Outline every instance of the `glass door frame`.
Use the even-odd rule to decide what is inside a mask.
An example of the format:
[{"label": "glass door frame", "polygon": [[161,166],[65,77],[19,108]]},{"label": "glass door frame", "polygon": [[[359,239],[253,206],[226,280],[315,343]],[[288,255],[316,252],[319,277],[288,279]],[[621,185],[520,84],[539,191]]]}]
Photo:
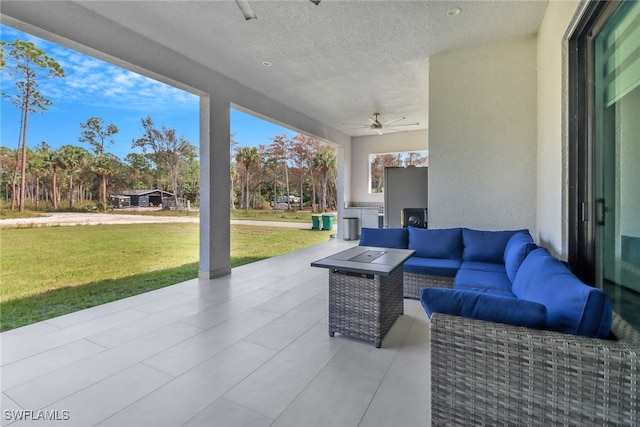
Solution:
[{"label": "glass door frame", "polygon": [[597,176],[595,168],[596,145],[594,136],[595,126],[594,49],[594,39],[617,9],[621,5],[621,1],[599,1],[591,1],[587,6],[569,41],[569,142],[568,165],[569,179],[568,200],[569,204],[568,233],[568,261],[573,271],[581,280],[591,285],[596,284],[598,258],[596,241],[598,237],[598,221],[602,220],[602,212],[596,197]]}]

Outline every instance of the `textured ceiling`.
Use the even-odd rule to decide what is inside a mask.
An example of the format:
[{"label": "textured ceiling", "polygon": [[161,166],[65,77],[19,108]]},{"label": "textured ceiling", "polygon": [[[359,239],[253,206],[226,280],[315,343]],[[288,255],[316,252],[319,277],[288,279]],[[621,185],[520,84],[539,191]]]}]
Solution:
[{"label": "textured ceiling", "polygon": [[[400,128],[405,130],[428,129],[428,65],[430,56],[451,50],[535,34],[545,12],[547,1],[340,1],[324,0],[317,6],[308,0],[290,1],[249,0],[258,19],[246,21],[234,1],[96,1],[76,2],[86,8],[196,61],[351,136],[374,134],[370,129],[357,129],[344,123],[368,123],[367,117],[378,111],[382,122],[406,115],[398,124],[419,122],[420,125]],[[457,16],[449,17],[446,12],[455,6],[462,10]],[[262,66],[264,60],[273,63],[270,67]]]}]

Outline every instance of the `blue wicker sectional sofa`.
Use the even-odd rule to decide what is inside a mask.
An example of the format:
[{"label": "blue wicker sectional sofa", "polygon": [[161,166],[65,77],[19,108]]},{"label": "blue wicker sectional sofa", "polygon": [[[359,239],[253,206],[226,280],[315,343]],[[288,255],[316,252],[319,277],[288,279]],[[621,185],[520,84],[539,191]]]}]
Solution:
[{"label": "blue wicker sectional sofa", "polygon": [[406,276],[405,297],[419,298],[429,317],[435,312],[483,320],[599,338],[607,338],[612,324],[612,310],[608,296],[603,291],[586,285],[570,272],[565,264],[552,256],[543,248],[538,248],[527,230],[485,231],[465,228],[427,229],[410,227],[385,229],[363,229],[360,246],[402,247],[415,250],[415,254],[402,265]]},{"label": "blue wicker sectional sofa", "polygon": [[640,334],[612,310],[609,299],[604,292],[586,285],[573,275],[565,264],[537,246],[527,231],[483,231],[464,229],[362,229],[362,246],[402,247],[414,249],[417,253],[405,263],[404,277],[413,283],[405,291],[405,297],[419,298],[430,319],[431,421],[434,426],[503,425],[639,425],[638,388],[640,381]]},{"label": "blue wicker sectional sofa", "polygon": [[404,263],[405,297],[419,299],[422,287],[455,287],[459,289],[491,288],[496,292],[508,292],[517,271],[523,259],[536,245],[527,230],[501,231],[484,231],[465,228],[431,229],[410,227],[384,229],[362,228],[360,245],[396,248],[407,248],[415,250],[415,255]]}]

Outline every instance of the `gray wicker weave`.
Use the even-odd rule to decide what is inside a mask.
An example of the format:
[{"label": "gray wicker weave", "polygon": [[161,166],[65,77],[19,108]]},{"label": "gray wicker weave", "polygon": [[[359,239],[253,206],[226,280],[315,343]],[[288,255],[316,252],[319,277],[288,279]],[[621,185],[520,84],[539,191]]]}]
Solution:
[{"label": "gray wicker weave", "polygon": [[530,426],[571,425],[579,426],[608,425],[640,426],[638,410],[638,389],[640,385],[640,334],[614,313],[613,333],[618,337],[617,341],[601,340],[482,321],[435,313],[431,319],[431,337],[432,425],[437,426],[504,425]]},{"label": "gray wicker weave", "polygon": [[402,266],[400,265],[387,276],[349,274],[332,269],[329,274],[329,334],[339,333],[373,342],[377,348],[381,347],[382,340],[397,318],[404,311]]},{"label": "gray wicker weave", "polygon": [[424,287],[430,287],[453,288],[454,277],[450,277],[404,272],[404,298],[420,299],[420,290]]}]

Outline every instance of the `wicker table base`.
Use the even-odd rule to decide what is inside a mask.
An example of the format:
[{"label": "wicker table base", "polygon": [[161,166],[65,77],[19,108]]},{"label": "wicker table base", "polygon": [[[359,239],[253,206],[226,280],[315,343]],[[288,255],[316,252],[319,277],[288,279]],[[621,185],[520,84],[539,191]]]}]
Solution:
[{"label": "wicker table base", "polygon": [[381,347],[382,340],[395,321],[403,312],[403,269],[401,264],[387,276],[359,274],[346,272],[330,268],[329,279],[329,336],[339,333],[373,342],[377,348]]}]

